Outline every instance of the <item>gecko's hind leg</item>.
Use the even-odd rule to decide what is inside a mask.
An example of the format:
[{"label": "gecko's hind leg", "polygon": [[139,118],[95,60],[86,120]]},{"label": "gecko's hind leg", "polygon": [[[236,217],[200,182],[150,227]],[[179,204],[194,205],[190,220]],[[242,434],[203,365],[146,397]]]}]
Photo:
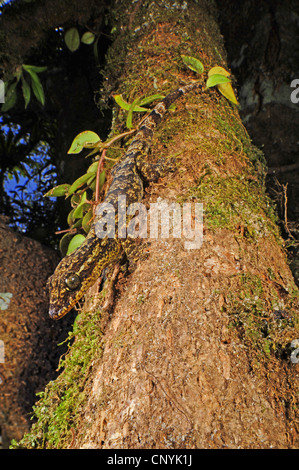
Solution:
[{"label": "gecko's hind leg", "polygon": [[129,265],[129,271],[134,270],[138,261],[142,261],[148,259],[148,250],[149,242],[139,239],[141,238],[136,238],[136,239],[128,237],[122,243],[123,248]]},{"label": "gecko's hind leg", "polygon": [[161,158],[157,163],[153,164],[140,159],[136,161],[137,168],[143,180],[147,182],[155,182],[161,177],[165,176],[167,173],[176,171],[176,162],[175,158],[165,159],[167,158]]}]

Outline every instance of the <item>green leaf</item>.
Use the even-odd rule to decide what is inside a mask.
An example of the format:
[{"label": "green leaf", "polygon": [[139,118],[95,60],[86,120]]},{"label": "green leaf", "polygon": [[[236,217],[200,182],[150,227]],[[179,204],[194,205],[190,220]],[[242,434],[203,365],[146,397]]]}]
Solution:
[{"label": "green leaf", "polygon": [[[237,105],[239,105],[231,84],[231,80],[227,80],[229,81],[223,83],[219,83],[216,85],[218,90],[229,100],[233,103]],[[208,73],[209,80],[212,76],[221,75],[226,77],[230,76],[230,72],[229,72],[225,69],[224,68],[219,66],[214,66]]]},{"label": "green leaf", "polygon": [[67,31],[66,32],[64,37],[65,41],[65,42],[69,50],[72,52],[76,51],[79,48],[80,44],[80,37],[77,28],[71,28]]},{"label": "green leaf", "polygon": [[139,98],[138,98],[134,100],[129,109],[127,117],[126,124],[127,128],[130,129],[133,127],[132,122],[132,116],[133,112],[140,100]]},{"label": "green leaf", "polygon": [[59,245],[59,249],[62,255],[65,256],[70,242],[73,235],[69,233],[67,233],[63,235],[63,236],[60,240]]},{"label": "green leaf", "polygon": [[227,71],[227,70],[220,66],[215,66],[211,68],[208,73],[208,77],[209,77],[213,75],[218,74],[226,76],[226,77],[230,76],[230,72]]},{"label": "green leaf", "polygon": [[31,70],[27,72],[30,74],[32,81],[32,89],[38,101],[43,105],[45,104],[45,98],[43,88],[41,83],[37,74]]},{"label": "green leaf", "polygon": [[85,190],[84,193],[80,194],[73,194],[71,200],[73,205],[74,202],[75,204],[75,211],[79,205],[87,201],[87,194]]},{"label": "green leaf", "polygon": [[129,105],[128,114],[127,118],[126,123],[127,128],[130,129],[133,127],[132,122],[132,116],[133,112],[139,109],[146,109],[144,110],[149,111],[148,109],[140,107],[139,104],[144,105],[149,104],[155,100],[163,98],[163,95],[159,94],[154,94],[142,99],[139,98],[135,99],[131,105]]},{"label": "green leaf", "polygon": [[36,81],[32,81],[32,89],[34,94],[39,102],[43,105],[45,104],[45,97],[42,85],[39,80],[37,83]]},{"label": "green leaf", "polygon": [[101,189],[104,184],[106,178],[106,174],[104,169],[100,174],[99,179],[99,188]]},{"label": "green leaf", "polygon": [[94,183],[96,180],[96,175],[92,174],[90,174],[90,178],[86,183],[88,188],[90,188],[93,192],[94,190]]},{"label": "green leaf", "polygon": [[75,208],[80,203],[81,199],[81,195],[77,193],[75,193],[71,195],[71,197],[70,201],[71,207]]},{"label": "green leaf", "polygon": [[83,227],[82,226],[82,219],[78,219],[72,226],[72,229],[79,228]]},{"label": "green leaf", "polygon": [[83,203],[78,205],[78,206],[75,210],[73,214],[73,218],[76,219],[80,219],[82,218],[84,213],[89,209],[90,205],[89,203],[85,202]]},{"label": "green leaf", "polygon": [[139,101],[141,106],[149,104],[156,100],[160,100],[164,98],[166,96],[159,94],[153,94],[155,95],[151,95]]},{"label": "green leaf", "polygon": [[93,175],[97,173],[97,172],[99,161],[96,161],[92,163],[87,170],[87,173],[89,173]]},{"label": "green leaf", "polygon": [[45,98],[44,94],[43,87],[37,74],[35,70],[39,68],[39,71],[44,71],[41,69],[45,69],[45,67],[38,67],[34,66],[26,65],[23,64],[23,68],[28,72],[31,77],[32,83],[32,89],[38,101],[43,105],[45,104]]},{"label": "green leaf", "polygon": [[45,195],[44,193],[44,197],[58,197],[67,195],[69,187],[70,189],[70,184],[66,184],[66,183],[57,186],[48,191]]},{"label": "green leaf", "polygon": [[233,103],[237,105],[239,105],[239,104],[236,97],[232,87],[231,83],[225,83],[217,85],[218,90],[228,99]]},{"label": "green leaf", "polygon": [[90,181],[88,182],[88,186],[92,192],[95,192],[96,188],[96,177],[95,177]]},{"label": "green leaf", "polygon": [[[123,100],[122,96],[119,94],[117,95],[113,95],[113,97],[116,102],[121,108],[127,110],[125,111],[129,111],[131,106],[130,104]],[[143,108],[138,106],[136,106],[134,110],[136,112],[147,112],[148,110],[147,108]]]},{"label": "green leaf", "polygon": [[204,66],[201,61],[193,57],[184,55],[181,55],[183,62],[193,71],[200,74],[204,72]]},{"label": "green leaf", "polygon": [[70,227],[74,224],[75,220],[74,221],[73,214],[75,209],[73,208],[69,213],[67,217],[67,222]]},{"label": "green leaf", "polygon": [[84,147],[88,147],[89,148],[94,144],[101,142],[100,138],[95,132],[91,131],[84,131],[82,132],[76,136],[72,143],[70,148],[67,153],[70,154],[76,154],[81,152]]},{"label": "green leaf", "polygon": [[88,233],[90,229],[91,223],[91,221],[93,217],[93,213],[92,206],[84,216],[82,222],[82,226],[85,232]]},{"label": "green leaf", "polygon": [[13,82],[13,83],[9,85],[5,94],[5,104],[4,102],[1,108],[2,112],[6,112],[14,106],[17,100],[17,95],[16,90],[17,82]]},{"label": "green leaf", "polygon": [[[100,145],[96,148],[95,146],[94,148],[91,152],[86,155],[86,158],[98,153],[100,153],[98,152],[102,150],[100,149],[102,149]],[[88,148],[90,148],[89,146]]]},{"label": "green leaf", "polygon": [[207,79],[206,86],[208,88],[216,86],[223,83],[231,82],[231,80],[227,77],[221,74],[213,74]]},{"label": "green leaf", "polygon": [[84,242],[85,238],[85,236],[81,234],[76,234],[71,240],[69,244],[68,249],[66,254],[68,255],[72,253],[74,251]]},{"label": "green leaf", "polygon": [[31,94],[31,90],[29,85],[23,76],[22,77],[22,90],[25,103],[25,109],[26,109],[30,101]]},{"label": "green leaf", "polygon": [[46,70],[47,70],[47,66],[36,66],[23,64],[22,67],[23,69],[29,73],[32,72],[36,73],[40,73]]},{"label": "green leaf", "polygon": [[77,189],[85,184],[91,177],[92,176],[88,173],[86,173],[80,177],[76,180],[74,182],[69,189],[68,194],[68,195],[72,195]]},{"label": "green leaf", "polygon": [[95,35],[91,32],[86,32],[82,35],[81,40],[81,42],[87,45],[89,45],[93,43],[95,39]]}]

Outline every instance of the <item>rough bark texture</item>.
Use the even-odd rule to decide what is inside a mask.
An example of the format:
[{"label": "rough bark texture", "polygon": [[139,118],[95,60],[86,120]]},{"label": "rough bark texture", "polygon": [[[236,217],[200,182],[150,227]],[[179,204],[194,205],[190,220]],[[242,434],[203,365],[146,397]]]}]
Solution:
[{"label": "rough bark texture", "polygon": [[[195,201],[204,203],[204,242],[200,250],[187,251],[182,240],[152,240],[147,260],[138,263],[137,268],[127,276],[120,275],[113,289],[113,305],[108,291],[110,314],[99,303],[79,314],[75,327],[75,340],[65,361],[65,368],[56,381],[48,386],[37,410],[38,422],[19,445],[25,447],[120,448],[279,448],[298,447],[298,364],[291,363],[288,344],[299,336],[295,285],[288,267],[271,208],[263,187],[261,155],[252,145],[242,125],[237,110],[214,90],[185,97],[157,131],[153,147],[153,158],[166,156],[177,157],[178,171],[147,190],[145,202],[155,202],[159,196],[168,201]],[[107,89],[115,91],[116,79],[121,69],[118,91],[130,102],[138,96],[151,94],[155,88],[164,93],[196,77],[182,67],[180,54],[192,55],[203,60],[206,71],[214,65],[226,66],[222,42],[211,2],[136,2],[120,1],[115,3],[114,12],[119,33],[111,50],[107,67]]]},{"label": "rough bark texture", "polygon": [[[126,285],[113,313],[113,317],[105,333],[105,346],[101,364],[95,370],[88,401],[82,416],[83,433],[79,432],[75,447],[92,448],[269,448],[284,448],[296,443],[296,431],[287,419],[279,388],[285,388],[292,396],[292,392],[286,384],[289,374],[287,366],[280,361],[274,361],[275,371],[270,381],[259,374],[259,369],[253,372],[248,356],[248,348],[231,326],[231,313],[224,308],[229,292],[235,291],[240,273],[256,274],[256,266],[250,255],[245,253],[246,243],[238,242],[231,233],[222,231],[215,235],[205,235],[205,243],[200,251],[190,254],[177,242],[159,243],[152,247],[149,260],[140,266]],[[267,260],[274,247],[270,242],[266,248],[257,247],[260,256]],[[283,263],[283,256],[279,252],[276,257]],[[286,270],[280,274],[286,279],[289,274]],[[244,252],[241,261],[239,252]],[[261,268],[259,274],[264,275]]]},{"label": "rough bark texture", "polygon": [[299,5],[298,1],[282,2],[275,0],[268,2],[257,2],[246,0],[241,3],[233,0],[218,2],[220,12],[221,30],[224,35],[228,54],[228,61],[238,81],[238,88],[241,107],[241,116],[254,143],[263,149],[269,167],[266,182],[269,193],[276,202],[284,237],[290,239],[288,252],[291,268],[297,284],[299,286],[299,256],[298,243],[294,242],[295,238],[298,242],[299,224],[299,171],[297,131],[299,124],[298,104],[292,102],[291,95],[293,91],[291,84],[293,79],[299,76],[299,49],[293,45],[299,33],[298,17]]},{"label": "rough bark texture", "polygon": [[57,376],[55,372],[60,354],[65,350],[56,345],[66,337],[66,330],[70,323],[70,318],[63,323],[58,331],[48,317],[48,297],[45,288],[45,281],[57,264],[57,257],[54,252],[42,246],[37,242],[14,232],[1,219],[0,224],[0,292],[13,294],[7,310],[0,310],[0,338],[4,346],[4,362],[0,363],[0,427],[3,447],[7,447],[12,439],[20,439],[29,429],[32,406],[36,400],[36,393],[43,390],[47,382]]}]

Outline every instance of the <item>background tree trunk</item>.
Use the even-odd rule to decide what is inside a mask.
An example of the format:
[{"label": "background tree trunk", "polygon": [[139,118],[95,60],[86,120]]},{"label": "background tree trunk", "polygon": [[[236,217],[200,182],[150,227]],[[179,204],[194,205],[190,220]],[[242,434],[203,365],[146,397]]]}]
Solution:
[{"label": "background tree trunk", "polygon": [[[78,315],[74,330],[74,340],[64,364],[65,368],[56,381],[49,384],[36,410],[38,421],[19,445],[25,447],[116,448],[276,448],[298,447],[298,365],[290,361],[290,342],[298,338],[297,291],[287,263],[271,206],[264,189],[264,171],[262,154],[252,145],[239,117],[238,110],[214,90],[203,93],[193,93],[183,98],[158,129],[152,147],[152,160],[162,157],[176,157],[179,169],[148,188],[144,202],[155,202],[159,196],[168,201],[195,201],[204,203],[204,241],[200,250],[186,251],[182,239],[151,240],[148,259],[137,264],[137,268],[126,277],[120,272],[113,287],[105,290],[111,312],[103,308],[103,298]],[[208,70],[214,65],[226,66],[225,54],[212,2],[131,2],[115,1],[114,14],[117,36],[110,50],[106,70],[107,81],[105,91],[122,93],[127,101],[159,91],[164,94],[196,77],[182,65],[181,54],[198,57]]]},{"label": "background tree trunk", "polygon": [[32,406],[36,400],[36,393],[41,392],[49,381],[58,375],[56,371],[60,355],[65,352],[65,348],[56,346],[64,340],[70,327],[71,317],[62,323],[58,330],[48,316],[48,294],[45,288],[47,278],[55,268],[58,258],[55,252],[43,246],[38,242],[15,232],[6,225],[4,217],[0,217],[0,300],[6,292],[12,295],[6,309],[1,304],[0,313],[0,337],[4,350],[4,358],[0,353],[0,428],[3,448],[8,447],[12,439],[19,439],[29,430],[31,423]]}]

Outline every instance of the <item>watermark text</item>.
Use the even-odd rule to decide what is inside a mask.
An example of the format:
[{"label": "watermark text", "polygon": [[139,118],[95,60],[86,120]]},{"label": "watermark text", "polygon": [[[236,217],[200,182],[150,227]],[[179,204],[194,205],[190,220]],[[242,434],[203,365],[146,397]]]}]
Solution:
[{"label": "watermark text", "polygon": [[114,238],[117,232],[118,238],[139,238],[166,239],[170,238],[171,233],[173,238],[184,238],[185,249],[198,249],[202,246],[203,240],[203,203],[185,203],[181,206],[180,204],[159,199],[156,203],[151,203],[148,210],[144,204],[138,202],[127,205],[125,194],[118,197],[118,205],[117,209],[110,203],[103,203],[98,205],[97,210],[96,235],[101,239],[106,237],[110,238]]},{"label": "watermark text", "polygon": [[290,97],[292,103],[295,104],[299,103],[299,79],[293,79],[291,83],[291,88],[296,88],[291,92]]}]

